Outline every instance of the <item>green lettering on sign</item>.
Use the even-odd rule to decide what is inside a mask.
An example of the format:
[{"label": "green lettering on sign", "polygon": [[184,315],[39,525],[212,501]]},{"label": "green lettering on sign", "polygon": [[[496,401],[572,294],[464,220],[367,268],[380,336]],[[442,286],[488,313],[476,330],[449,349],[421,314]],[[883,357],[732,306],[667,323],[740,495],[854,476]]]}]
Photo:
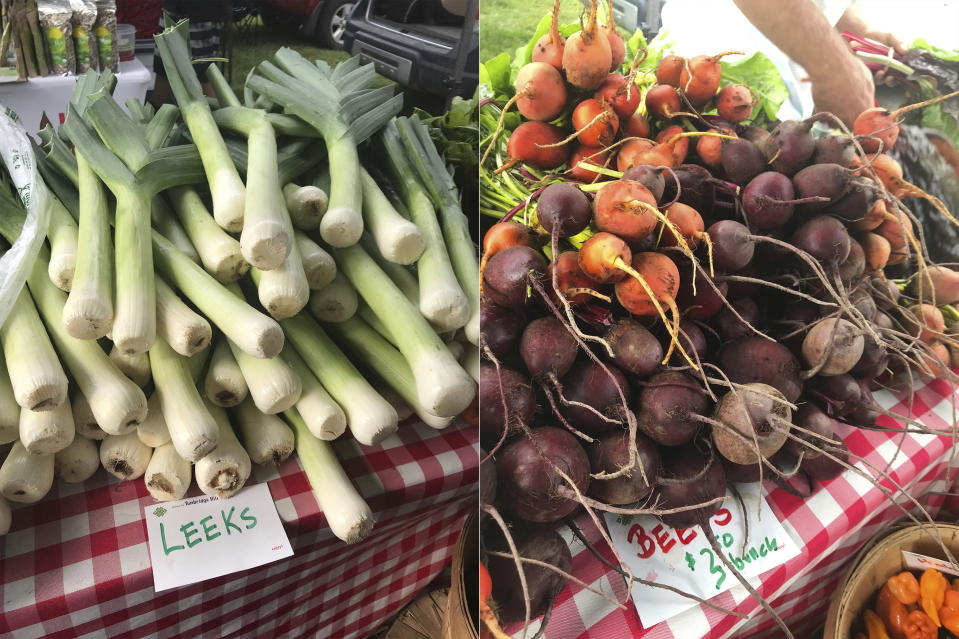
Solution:
[{"label": "green lettering on sign", "polygon": [[[202,542],[202,538],[199,537],[199,531],[195,527],[195,522],[191,521],[181,526],[179,530],[183,533],[187,546],[191,548]],[[195,534],[198,538],[191,542],[190,537]]]},{"label": "green lettering on sign", "polygon": [[177,550],[183,549],[185,547],[181,545],[167,546],[165,538],[165,532],[164,527],[161,521],[159,525],[160,529],[161,542],[165,555],[168,555]]},{"label": "green lettering on sign", "polygon": [[203,528],[207,541],[210,541],[222,535],[220,532],[216,532],[212,535],[210,531],[215,531],[217,527],[215,523],[209,526],[204,522],[214,519],[212,516],[208,516],[200,520],[200,524]]},{"label": "green lettering on sign", "polygon": [[240,515],[241,519],[246,522],[250,522],[246,527],[247,530],[251,529],[257,525],[257,519],[252,515],[246,515],[251,508],[247,507],[243,509]]},{"label": "green lettering on sign", "polygon": [[231,507],[229,514],[221,510],[221,517],[222,517],[224,526],[228,535],[231,535],[230,529],[231,527],[236,529],[237,532],[242,532],[241,528],[237,525],[231,521],[231,519],[235,510],[235,507]]}]

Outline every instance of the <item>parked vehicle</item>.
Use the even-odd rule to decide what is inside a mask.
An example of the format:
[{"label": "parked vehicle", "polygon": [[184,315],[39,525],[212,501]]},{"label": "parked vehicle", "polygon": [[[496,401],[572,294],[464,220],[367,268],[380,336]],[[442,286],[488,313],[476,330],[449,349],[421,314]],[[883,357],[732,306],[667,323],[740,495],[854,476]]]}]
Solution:
[{"label": "parked vehicle", "polygon": [[347,19],[356,4],[356,0],[260,0],[260,14],[265,25],[292,28],[301,27],[303,34],[317,37],[323,46],[335,49],[343,49],[343,34]]},{"label": "parked vehicle", "polygon": [[457,95],[467,97],[473,94],[478,82],[478,0],[357,0],[357,4],[346,24],[343,39],[344,48],[352,54],[374,63],[378,73],[394,80],[402,86],[427,93],[450,97]]}]

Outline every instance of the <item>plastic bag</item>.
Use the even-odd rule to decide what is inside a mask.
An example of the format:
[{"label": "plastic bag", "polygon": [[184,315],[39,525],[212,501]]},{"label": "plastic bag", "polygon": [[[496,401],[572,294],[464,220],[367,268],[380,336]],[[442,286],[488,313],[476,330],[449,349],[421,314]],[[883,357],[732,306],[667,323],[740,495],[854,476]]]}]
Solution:
[{"label": "plastic bag", "polygon": [[67,0],[39,0],[38,5],[39,14],[49,56],[51,74],[66,75],[74,73],[75,65],[75,55],[71,21],[72,11]]},{"label": "plastic bag", "polygon": [[99,62],[99,69],[103,71],[109,69],[115,72],[118,68],[118,51],[116,47],[116,5],[115,0],[95,0],[97,14],[95,24],[95,32],[97,43]]},{"label": "plastic bag", "polygon": [[0,106],[0,156],[27,210],[27,216],[20,236],[9,250],[0,257],[0,325],[4,322],[33,265],[39,250],[46,236],[50,215],[51,197],[44,182],[40,178],[30,140],[17,115],[5,107]]},{"label": "plastic bag", "polygon": [[99,67],[99,63],[96,38],[94,32],[94,26],[97,15],[97,9],[93,0],[69,0],[73,13],[71,21],[73,26],[72,33],[76,58],[76,73],[79,74]]}]

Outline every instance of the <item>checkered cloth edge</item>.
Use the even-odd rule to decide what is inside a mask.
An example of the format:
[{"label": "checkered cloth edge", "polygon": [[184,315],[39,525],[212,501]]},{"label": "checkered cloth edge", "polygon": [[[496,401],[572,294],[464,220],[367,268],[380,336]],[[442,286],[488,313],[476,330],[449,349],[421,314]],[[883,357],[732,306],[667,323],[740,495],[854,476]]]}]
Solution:
[{"label": "checkered cloth edge", "polygon": [[372,508],[377,521],[372,535],[362,543],[348,546],[331,535],[297,458],[293,457],[278,469],[256,468],[250,482],[267,482],[296,554],[278,562],[158,594],[154,592],[142,507],[153,503],[142,482],[119,482],[102,472],[83,485],[59,484],[38,504],[14,506],[12,531],[0,541],[0,591],[4,603],[0,623],[0,635],[18,637],[175,637],[191,634],[207,637],[365,637],[413,599],[446,565],[467,514],[476,507],[476,483],[478,479],[478,437],[476,429],[460,421],[442,432],[411,421],[400,426],[400,432],[378,446],[366,447],[348,439],[334,443],[341,462]]},{"label": "checkered cloth edge", "polygon": [[[799,499],[770,483],[767,487],[769,506],[801,547],[800,556],[750,582],[783,618],[797,637],[805,637],[822,624],[833,593],[851,558],[865,542],[904,515],[880,490],[850,470],[835,479],[815,486],[815,492],[809,499]],[[570,533],[565,536],[573,551],[573,575],[627,605],[622,611],[600,597],[574,584],[564,590],[558,598],[545,633],[545,639],[723,639],[740,638],[771,639],[783,635],[775,622],[740,585],[711,599],[711,603],[747,615],[746,621],[701,605],[648,629],[642,627],[632,601],[626,601],[625,580],[604,565]],[[881,469],[893,460],[883,485],[906,510],[915,505],[893,485],[893,481],[935,516],[945,500],[929,492],[953,489],[959,473],[959,459],[954,459],[950,438],[925,435],[900,434],[845,428],[840,434],[852,453],[863,456],[867,462]],[[955,420],[955,398],[945,380],[933,380],[916,389],[911,414],[930,428],[948,430]],[[590,542],[609,562],[616,563],[613,555],[586,514],[576,520]],[[908,399],[880,391],[875,398],[885,410],[908,415]],[[884,416],[877,422],[882,426],[896,426],[892,418]],[[860,469],[871,473],[865,464],[852,460]],[[539,619],[530,625],[530,634],[539,627]],[[509,627],[518,638],[518,627]]]}]

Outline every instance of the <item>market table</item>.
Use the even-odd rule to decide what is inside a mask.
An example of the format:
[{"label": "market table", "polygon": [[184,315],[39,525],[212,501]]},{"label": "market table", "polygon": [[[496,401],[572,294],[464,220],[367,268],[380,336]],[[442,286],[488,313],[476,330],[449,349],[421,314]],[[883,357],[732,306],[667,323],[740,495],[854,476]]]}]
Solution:
[{"label": "market table", "polygon": [[[768,481],[766,488],[768,503],[802,551],[796,558],[750,582],[787,623],[796,638],[808,638],[823,624],[834,588],[857,550],[884,527],[904,516],[875,486],[848,470],[835,480],[817,484],[815,494],[803,501]],[[645,630],[631,601],[626,601],[625,579],[606,567],[564,527],[562,532],[573,549],[573,575],[627,605],[622,611],[597,595],[575,584],[560,593],[545,633],[545,639],[717,639],[749,637],[759,639],[782,638],[782,632],[768,613],[739,585],[710,599],[711,603],[749,616],[746,621],[701,605]],[[945,498],[932,492],[949,492],[959,474],[959,463],[950,437],[867,431],[846,427],[840,434],[850,450],[882,469],[892,459],[889,475],[935,517]],[[956,396],[944,380],[933,380],[915,391],[912,416],[931,429],[947,429],[956,422]],[[588,539],[609,562],[616,560],[585,513],[576,520]],[[908,414],[908,397],[879,392],[874,395],[883,408],[901,414]],[[883,415],[878,422],[880,426],[896,426],[892,418]],[[914,506],[900,493],[896,501],[908,508]],[[539,628],[539,620],[529,626],[528,638]],[[888,489],[893,487],[887,479],[881,483]]]},{"label": "market table", "polygon": [[[398,433],[377,446],[363,446],[345,437],[334,444],[343,466],[369,504],[377,520],[371,537],[352,546],[333,538],[295,454],[278,468],[256,467],[248,484],[267,481],[295,553],[292,557],[249,570],[158,593],[154,592],[143,507],[154,503],[142,480],[121,482],[101,470],[91,480],[76,486],[57,481],[49,495],[36,505],[13,505],[13,527],[0,541],[0,588],[3,604],[0,635],[18,637],[133,636],[268,637],[365,637],[415,597],[446,565],[467,514],[477,506],[478,430],[459,420],[441,432],[414,421],[402,422]],[[194,484],[188,496],[201,495]]]}]

